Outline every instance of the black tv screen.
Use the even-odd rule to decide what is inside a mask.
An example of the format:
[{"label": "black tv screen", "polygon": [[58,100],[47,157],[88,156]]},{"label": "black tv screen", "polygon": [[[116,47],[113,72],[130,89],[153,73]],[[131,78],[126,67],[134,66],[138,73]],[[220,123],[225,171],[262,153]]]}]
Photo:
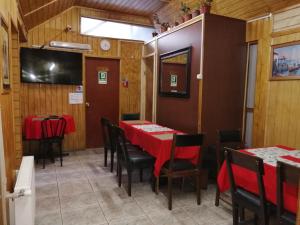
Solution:
[{"label": "black tv screen", "polygon": [[36,83],[59,84],[67,84],[82,85],[82,54],[78,53],[58,51],[42,49],[21,48],[20,56],[21,64],[21,81],[25,83]]}]

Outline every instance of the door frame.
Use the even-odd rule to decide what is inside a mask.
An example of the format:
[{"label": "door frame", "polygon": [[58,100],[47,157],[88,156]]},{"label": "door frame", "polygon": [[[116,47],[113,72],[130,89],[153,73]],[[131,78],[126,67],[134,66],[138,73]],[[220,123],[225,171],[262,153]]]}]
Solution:
[{"label": "door frame", "polygon": [[[119,60],[119,72],[121,71],[121,57],[115,57],[111,56],[111,57],[98,56],[87,54],[83,54],[82,60],[84,67],[83,65],[82,77],[83,95],[84,95],[83,97],[84,105],[83,103],[84,111],[84,118],[85,140],[85,149],[87,149],[87,144],[86,133],[87,129],[86,125],[86,103],[87,105],[86,96],[86,83],[87,85],[86,76],[86,60],[87,58],[104,59],[110,59]],[[121,78],[121,74],[119,73],[119,100],[118,105],[119,103],[118,111],[119,119],[119,121],[121,117],[120,112],[120,92]]]},{"label": "door frame", "polygon": [[155,94],[156,88],[155,80],[156,78],[156,70],[155,54],[153,53],[146,56],[142,57],[142,66],[141,73],[142,71],[141,82],[141,118],[144,119],[146,118],[146,111],[147,107],[146,102],[147,104],[146,97],[147,93],[146,92],[147,83],[146,72],[146,68],[147,68],[146,64],[146,60],[150,58],[152,58],[153,61],[152,70],[153,71],[152,76],[153,81],[152,88],[152,121],[155,122],[156,116],[156,92]]},{"label": "door frame", "polygon": [[0,104],[0,185],[1,185],[0,189],[1,193],[0,192],[1,197],[1,201],[2,215],[2,220],[4,221],[0,221],[1,222],[3,222],[3,225],[6,225],[7,223],[7,207],[6,202],[7,202],[6,198],[7,192],[7,184],[6,169],[5,162],[4,147],[3,138],[2,119],[2,109]]},{"label": "door frame", "polygon": [[[250,46],[253,45],[257,45],[258,47],[258,40],[253,40],[255,41],[250,41],[246,43],[247,45],[247,57],[246,59],[247,61],[245,74],[245,78],[244,97],[243,113],[242,130],[242,140],[245,141],[246,135],[246,126],[247,114],[248,112],[252,112],[254,116],[255,105],[255,101],[254,103],[254,107],[253,108],[249,108],[247,107],[247,103],[248,95],[247,97],[248,87],[249,69],[249,64]],[[254,130],[252,130],[252,137],[253,139]],[[256,76],[257,74],[257,64],[256,66]],[[256,81],[255,83],[255,88],[256,86]],[[256,95],[257,94],[255,94],[254,99]],[[254,119],[253,117],[253,121],[254,123]]]}]

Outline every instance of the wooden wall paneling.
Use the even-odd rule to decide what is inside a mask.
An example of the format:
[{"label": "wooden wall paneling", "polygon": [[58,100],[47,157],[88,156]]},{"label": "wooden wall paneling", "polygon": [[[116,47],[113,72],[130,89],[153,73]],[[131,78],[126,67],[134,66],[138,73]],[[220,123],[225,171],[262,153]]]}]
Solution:
[{"label": "wooden wall paneling", "polygon": [[[121,76],[129,78],[129,88],[120,87],[121,91],[123,90],[120,100],[120,111],[128,112],[140,110],[140,77],[141,71],[142,43],[108,38],[111,43],[111,49],[107,51],[100,50],[100,42],[101,38],[89,36],[80,35],[79,21],[81,8],[73,7],[32,29],[28,33],[28,42],[21,45],[24,47],[30,47],[34,45],[48,44],[50,40],[59,40],[73,42],[87,43],[92,45],[92,51],[88,52],[84,52],[83,57],[88,56],[108,58],[116,58],[120,57],[121,67]],[[23,121],[26,116],[33,114],[40,114],[44,115],[55,114],[68,114],[73,115],[76,125],[76,132],[72,134],[67,135],[64,144],[64,149],[69,150],[85,149],[85,105],[68,105],[68,93],[75,91],[75,86],[71,85],[47,85],[27,84],[21,83],[21,117]],[[67,33],[62,32],[69,23],[72,27],[72,31]],[[84,79],[85,75],[83,69],[83,85],[85,89]]]},{"label": "wooden wall paneling", "polygon": [[[146,87],[147,83],[146,78],[146,62],[144,56],[141,61],[141,89],[140,91],[141,95],[140,100],[141,98],[140,105],[140,118],[144,120],[145,119],[146,101]],[[143,46],[142,49],[142,53],[144,53],[144,50],[145,46]]]},{"label": "wooden wall paneling", "polygon": [[[16,59],[15,61],[16,50],[18,47],[17,43],[18,38],[17,29],[12,28],[13,24],[12,17],[14,14],[10,15],[10,3],[9,1],[4,5],[9,8],[0,8],[4,14],[8,16],[6,23],[7,23],[7,29],[9,40],[9,61],[10,63],[9,68],[11,85],[9,90],[2,91],[2,87],[1,86],[0,100],[2,123],[3,134],[4,150],[6,171],[7,181],[7,190],[12,191],[15,179],[15,169],[17,168],[16,157],[16,145],[17,129],[15,129],[15,123],[17,122],[18,116],[16,112],[18,109],[15,103],[14,94],[15,81],[14,76],[17,70],[17,65],[15,65]],[[3,54],[2,46],[0,46],[0,58],[4,57]],[[1,2],[0,7],[3,7],[3,2]],[[2,78],[2,71],[0,71],[0,75]]]},{"label": "wooden wall paneling", "polygon": [[[292,147],[299,148],[300,144],[299,135],[300,131],[299,127],[300,123],[298,116],[300,112],[300,101],[299,97],[300,93],[300,80],[293,80],[291,81],[270,81],[269,102],[267,111],[266,132],[265,141],[266,145],[274,145],[280,143]],[[280,36],[272,39],[272,43],[273,45],[285,43],[293,41],[300,41],[300,32],[290,33],[292,34]]]},{"label": "wooden wall paneling", "polygon": [[16,164],[19,165],[21,161],[22,155],[22,125],[21,118],[20,97],[20,75],[19,54],[19,35],[17,30],[12,25],[11,44],[12,52],[11,57],[12,61],[11,62],[11,74],[12,78],[11,79],[12,84],[13,104],[14,126],[15,151],[16,156]]},{"label": "wooden wall paneling", "polygon": [[269,84],[270,64],[270,51],[271,41],[270,36],[272,28],[272,23],[271,19],[263,19],[265,20],[260,20],[247,24],[247,31],[246,40],[247,42],[254,41],[258,40],[257,70],[257,74],[255,96],[254,119],[253,124],[253,147],[258,147],[265,146],[266,125],[268,105],[269,90],[270,82]]},{"label": "wooden wall paneling", "polygon": [[144,59],[145,67],[145,72],[144,76],[146,81],[145,88],[145,119],[149,121],[152,121],[153,117],[153,93],[154,75],[154,56],[151,56]]},{"label": "wooden wall paneling", "polygon": [[[121,81],[120,86],[120,115],[124,113],[136,112],[140,112],[140,101],[141,95],[140,97],[141,80],[140,78],[141,70],[142,48],[143,44],[142,42],[138,43],[125,41],[121,41],[121,54],[120,77]],[[123,87],[122,81],[126,79],[129,81],[128,88]]]},{"label": "wooden wall paneling", "polygon": [[156,41],[154,41],[156,40],[152,41],[148,43],[145,44],[143,51],[143,56],[145,56],[145,57],[151,54],[154,54],[155,52],[155,45]]}]

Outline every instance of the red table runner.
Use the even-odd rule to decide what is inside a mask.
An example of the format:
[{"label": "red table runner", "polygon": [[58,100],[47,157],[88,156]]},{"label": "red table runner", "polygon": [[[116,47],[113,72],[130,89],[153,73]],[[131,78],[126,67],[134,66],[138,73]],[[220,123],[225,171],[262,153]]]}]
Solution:
[{"label": "red table runner", "polygon": [[[255,173],[244,168],[234,165],[232,165],[234,176],[236,183],[236,185],[241,187],[250,192],[257,194],[259,193],[256,175]],[[265,174],[263,178],[265,189],[266,195],[266,199],[276,205],[276,178],[277,180],[276,171],[276,166],[271,165],[264,162],[264,170]],[[297,188],[289,185],[284,185],[284,205],[285,209],[293,213],[296,213],[297,209],[298,192]],[[230,188],[229,178],[225,162],[224,162],[219,172],[217,182],[218,182],[218,186],[221,192],[229,190]],[[287,147],[281,146],[276,146],[287,151],[291,151],[292,149]],[[248,154],[252,154],[244,150],[241,151]],[[282,158],[287,158],[284,156],[278,156]]]},{"label": "red table runner", "polygon": [[[170,157],[172,142],[172,138],[160,138],[159,135],[168,134],[183,133],[175,130],[161,131],[147,132],[141,129],[136,128],[135,125],[148,124],[154,124],[150,122],[146,121],[136,121],[136,123],[133,121],[120,121],[120,127],[124,130],[126,137],[132,144],[140,146],[144,150],[148,152],[151,155],[156,158],[154,169],[154,174],[156,177],[159,176],[160,170],[164,163],[168,161]],[[175,158],[186,159],[190,160],[191,162],[196,164],[198,159],[199,149],[196,147],[179,147],[181,148],[176,148],[175,153]]]},{"label": "red table runner", "polygon": [[[25,118],[23,130],[24,134],[26,139],[31,140],[37,140],[41,139],[42,135],[41,123],[44,117],[38,116],[29,116]],[[75,132],[75,125],[74,118],[70,115],[62,115],[62,117],[66,120],[66,124],[65,133],[66,134],[70,133]]]}]

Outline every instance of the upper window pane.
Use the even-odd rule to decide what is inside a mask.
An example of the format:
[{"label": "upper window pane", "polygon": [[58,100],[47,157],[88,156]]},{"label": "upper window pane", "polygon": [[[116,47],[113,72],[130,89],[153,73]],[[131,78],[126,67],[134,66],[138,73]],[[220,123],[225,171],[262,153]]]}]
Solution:
[{"label": "upper window pane", "polygon": [[102,20],[83,17],[81,17],[81,34],[88,35],[90,35],[102,37],[107,37],[123,39],[140,40],[144,41],[148,41],[152,39],[152,32],[154,32],[154,28],[141,26],[122,23]]}]

